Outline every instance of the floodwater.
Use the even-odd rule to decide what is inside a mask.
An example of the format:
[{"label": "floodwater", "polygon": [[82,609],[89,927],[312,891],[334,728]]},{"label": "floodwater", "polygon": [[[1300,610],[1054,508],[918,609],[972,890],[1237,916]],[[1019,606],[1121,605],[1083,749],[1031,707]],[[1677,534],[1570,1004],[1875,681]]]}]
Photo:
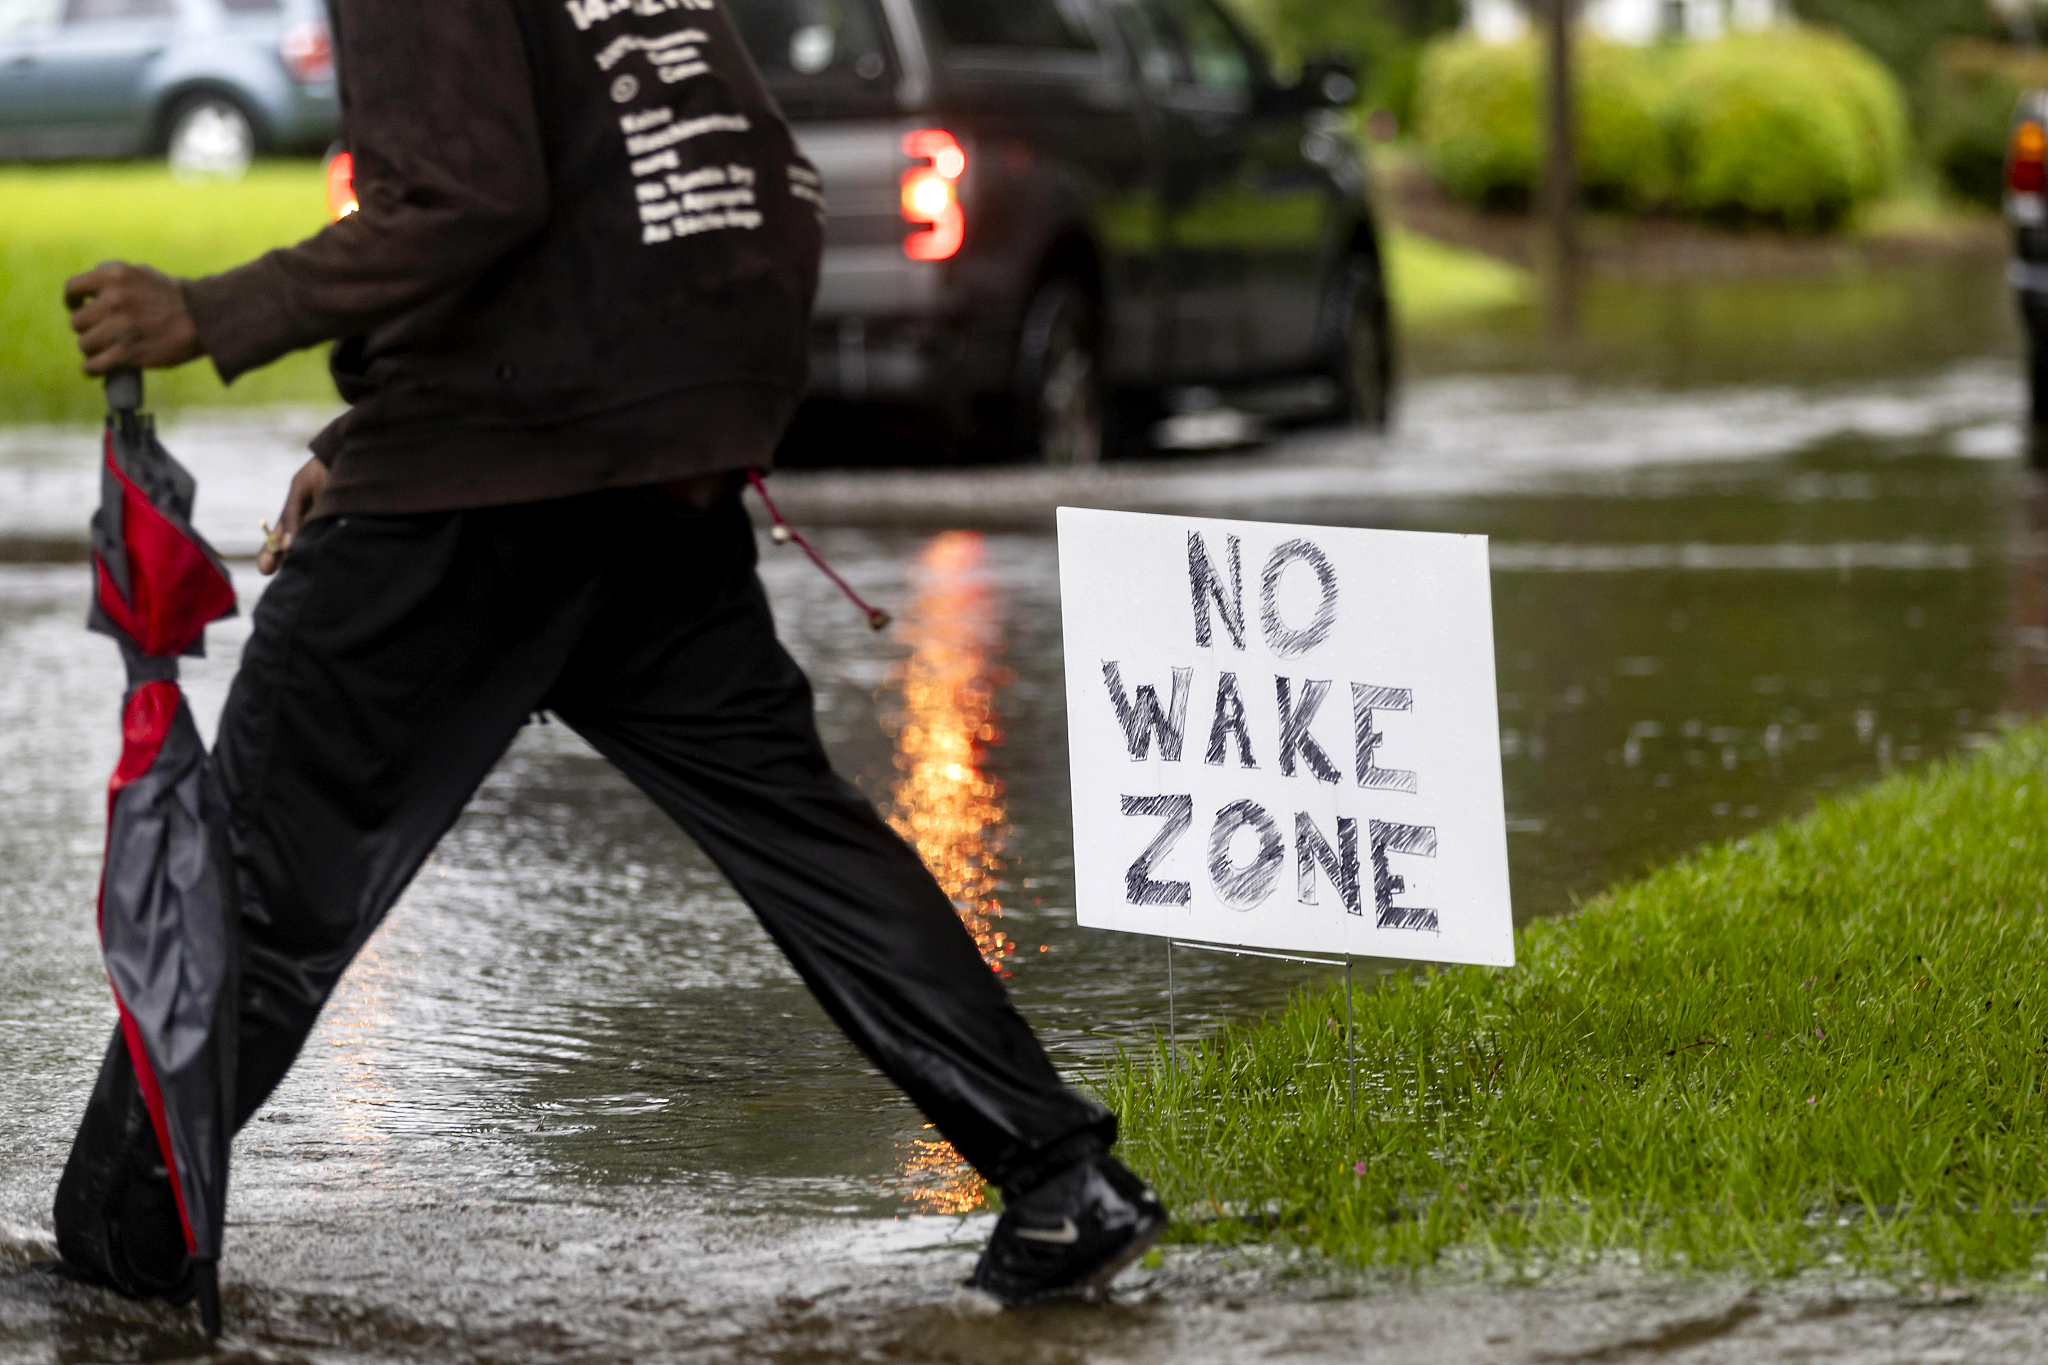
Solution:
[{"label": "floodwater", "polygon": [[[1052,507],[1062,503],[1487,534],[1492,540],[1504,768],[1517,916],[1545,915],[1703,841],[1741,833],[1883,774],[1979,744],[2048,701],[2048,617],[2035,489],[2021,462],[2017,365],[1995,264],[1758,285],[1609,289],[1589,301],[1585,338],[1560,349],[1516,317],[1413,344],[1397,433],[1299,432],[1252,450],[1142,461],[1080,475],[1027,470],[807,471],[777,478],[782,504],[897,625],[878,638],[795,552],[764,547],[764,571],[788,642],[816,680],[822,726],[836,757],[915,841],[1064,1067],[1076,1073],[1166,1025],[1164,947],[1073,925]],[[926,1361],[2036,1359],[2048,1317],[2029,1301],[1964,1302],[1883,1285],[1601,1281],[1507,1290],[1464,1282],[1399,1286],[1277,1256],[1172,1249],[1108,1305],[991,1316],[954,1292],[988,1227],[973,1179],[836,1034],[703,856],[561,725],[530,725],[343,984],[295,1073],[237,1143],[226,1267],[231,1356],[247,1360]],[[96,494],[90,431],[0,431],[0,1255],[0,1361],[174,1360],[200,1350],[187,1317],[59,1284],[26,1268],[49,1251],[47,1200],[112,1015],[89,924],[121,672],[112,647],[83,631],[82,521]],[[187,419],[166,434],[201,478],[200,522],[230,554],[249,555],[317,413]],[[1295,965],[1186,952],[1175,962],[1182,1029],[1256,1016],[1314,977]],[[240,620],[214,629],[211,657],[187,669],[196,711],[211,724],[245,630]],[[246,604],[263,585],[245,563],[236,574]]]}]

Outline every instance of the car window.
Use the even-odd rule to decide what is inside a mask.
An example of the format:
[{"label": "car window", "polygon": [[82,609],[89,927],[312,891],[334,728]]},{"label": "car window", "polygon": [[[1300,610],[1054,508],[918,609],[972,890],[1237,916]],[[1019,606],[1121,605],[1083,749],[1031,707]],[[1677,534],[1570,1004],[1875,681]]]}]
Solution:
[{"label": "car window", "polygon": [[792,81],[829,82],[837,80],[874,81],[887,74],[890,65],[880,17],[869,0],[739,0],[728,7],[746,47],[764,76],[777,86]]},{"label": "car window", "polygon": [[1162,30],[1154,13],[1143,4],[1127,3],[1115,6],[1113,14],[1130,53],[1135,72],[1147,87],[1157,89],[1188,83],[1190,78],[1180,49]]},{"label": "car window", "polygon": [[796,118],[831,118],[869,115],[894,108],[894,90],[899,71],[882,14],[874,0],[727,0],[727,9],[748,52],[786,113]]},{"label": "car window", "polygon": [[171,0],[66,0],[62,21],[66,26],[116,21],[170,17],[175,13]]},{"label": "car window", "polygon": [[1098,47],[1083,18],[1060,0],[927,0],[927,7],[940,34],[950,46],[1030,49],[1075,52],[1095,52]]},{"label": "car window", "polygon": [[1253,69],[1246,51],[1233,28],[1209,0],[1164,0],[1164,5],[1178,28],[1195,84],[1208,91],[1235,96],[1249,94],[1253,84]]},{"label": "car window", "polygon": [[51,27],[57,17],[60,0],[0,0],[0,40]]}]

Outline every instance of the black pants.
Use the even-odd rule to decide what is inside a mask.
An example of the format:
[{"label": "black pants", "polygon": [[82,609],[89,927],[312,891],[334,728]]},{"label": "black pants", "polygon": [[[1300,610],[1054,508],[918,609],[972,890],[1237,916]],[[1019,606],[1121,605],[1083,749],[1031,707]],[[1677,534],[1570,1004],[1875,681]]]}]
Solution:
[{"label": "black pants", "polygon": [[[738,889],[829,1014],[988,1180],[1017,1188],[1114,1139],[1115,1117],[1064,1086],[929,872],[858,791],[833,771],[816,732],[810,686],[778,641],[755,567],[755,535],[736,497],[692,518],[650,493],[610,493],[526,506],[411,516],[348,516],[309,524],[259,605],[212,755],[231,820],[242,938],[236,1125],[247,1121],[285,1075],[337,980],[529,716],[550,709],[615,764],[703,847]],[[117,1145],[139,1166],[132,1086],[116,1038],[66,1171],[66,1181],[108,1164]],[[68,1220],[143,1216],[69,1208],[59,1187],[60,1247]]]}]

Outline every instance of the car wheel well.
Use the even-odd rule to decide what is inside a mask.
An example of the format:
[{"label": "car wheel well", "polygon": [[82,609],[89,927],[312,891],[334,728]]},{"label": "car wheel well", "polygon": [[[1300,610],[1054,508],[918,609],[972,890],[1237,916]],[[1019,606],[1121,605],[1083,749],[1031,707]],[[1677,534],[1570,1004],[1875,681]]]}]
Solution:
[{"label": "car wheel well", "polygon": [[1361,220],[1353,226],[1342,257],[1347,260],[1362,257],[1371,262],[1376,270],[1381,267],[1378,237],[1369,222]]},{"label": "car wheel well", "polygon": [[1099,253],[1094,243],[1079,230],[1072,230],[1055,239],[1045,252],[1030,288],[1022,295],[1025,306],[1051,279],[1072,279],[1096,307],[1098,330],[1101,324],[1101,306],[1104,296],[1104,281]]},{"label": "car wheel well", "polygon": [[990,449],[1011,457],[1057,464],[1093,464],[1101,458],[1104,427],[1100,364],[1102,327],[1100,298],[1082,271],[1049,257],[1047,267],[1033,277],[1016,329],[1009,388],[976,403],[976,427],[989,438]]},{"label": "car wheel well", "polygon": [[198,98],[217,98],[232,104],[248,122],[254,136],[255,149],[259,154],[269,149],[272,142],[271,133],[256,103],[232,85],[217,81],[197,80],[171,88],[159,98],[153,120],[149,150],[153,155],[167,152],[174,120],[180,109]]},{"label": "car wheel well", "polygon": [[[1326,302],[1335,303],[1334,289],[1345,283],[1355,263],[1363,263],[1370,269],[1383,305],[1386,298],[1386,280],[1379,240],[1370,222],[1362,220],[1355,224],[1342,249],[1332,261],[1327,280],[1330,291],[1326,295]],[[1324,320],[1325,327],[1336,320],[1326,313]]]},{"label": "car wheel well", "polygon": [[[1329,375],[1338,382],[1338,394],[1330,416],[1358,421],[1373,429],[1384,430],[1389,418],[1395,372],[1394,342],[1385,276],[1378,242],[1368,221],[1356,225],[1331,274],[1321,321]],[[1357,353],[1358,339],[1352,335],[1362,290],[1370,319],[1370,350],[1363,358]]]}]

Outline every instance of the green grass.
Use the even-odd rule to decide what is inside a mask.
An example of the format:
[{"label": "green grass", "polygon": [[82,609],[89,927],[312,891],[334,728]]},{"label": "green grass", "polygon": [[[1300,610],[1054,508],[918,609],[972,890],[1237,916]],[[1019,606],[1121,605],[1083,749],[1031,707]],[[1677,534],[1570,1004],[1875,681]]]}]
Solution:
[{"label": "green grass", "polygon": [[1898,778],[1767,831],[1705,851],[1586,905],[1575,916],[1522,929],[1515,969],[1452,968],[1391,975],[1355,997],[1360,1068],[1357,1122],[1347,1115],[1342,990],[1299,997],[1279,1016],[1183,1049],[1176,1069],[1162,1051],[1113,1064],[1100,1086],[1123,1117],[1125,1153],[1175,1207],[1184,1240],[1284,1239],[1366,1265],[1525,1277],[1593,1263],[1775,1275],[1830,1268],[1918,1280],[2009,1279],[2038,1272],[2047,1249],[2048,1091],[2048,726],[2033,725],[1981,755]]},{"label": "green grass", "polygon": [[2005,233],[2002,217],[1995,211],[1962,199],[1949,190],[1931,167],[1916,163],[1889,193],[1857,210],[1844,226],[1852,239],[1867,241],[1903,241],[1939,244],[1987,239],[2002,246]]},{"label": "green grass", "polygon": [[[216,272],[308,235],[325,223],[324,180],[318,162],[261,163],[235,184],[180,185],[158,164],[0,168],[0,421],[93,420],[105,409],[98,385],[84,379],[62,302],[63,280],[105,259],[127,259],[186,276]],[[321,351],[301,352],[224,387],[206,360],[149,378],[150,404],[159,411],[186,406],[336,400]]]},{"label": "green grass", "polygon": [[1533,282],[1530,272],[1483,254],[1443,243],[1391,224],[1383,229],[1382,245],[1390,301],[1397,325],[1426,328],[1448,323],[1477,312],[1525,303],[1532,297]]},{"label": "green grass", "polygon": [[[0,422],[94,420],[104,409],[98,386],[83,379],[61,301],[63,280],[105,259],[127,259],[188,276],[215,272],[306,236],[324,223],[324,181],[316,162],[261,163],[236,184],[179,185],[157,164],[0,168]],[[1428,327],[1481,311],[1526,301],[1531,290],[1527,271],[1393,227],[1384,241],[1392,306],[1401,325]],[[150,405],[160,412],[193,406],[336,401],[321,351],[301,352],[223,387],[206,360],[149,378]]]}]

